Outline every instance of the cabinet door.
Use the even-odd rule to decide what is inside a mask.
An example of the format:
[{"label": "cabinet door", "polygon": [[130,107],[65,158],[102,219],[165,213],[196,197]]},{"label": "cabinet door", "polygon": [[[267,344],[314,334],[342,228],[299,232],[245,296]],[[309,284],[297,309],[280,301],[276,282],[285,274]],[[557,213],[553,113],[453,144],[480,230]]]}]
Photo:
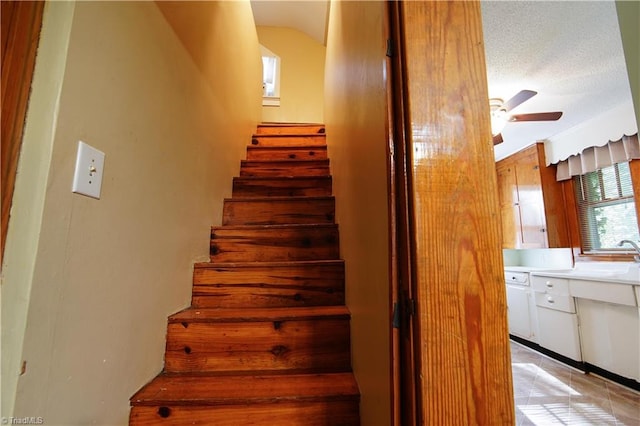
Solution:
[{"label": "cabinet door", "polygon": [[638,307],[634,307],[584,299],[577,299],[578,305],[578,313],[580,320],[580,331],[584,361],[624,377],[640,380],[640,324]]},{"label": "cabinet door", "polygon": [[518,205],[520,212],[520,233],[521,248],[544,248],[548,247],[546,231],[546,225],[543,195],[539,167],[537,161],[537,156],[532,155],[524,158],[521,162],[516,165],[516,178],[518,194]]},{"label": "cabinet door", "polygon": [[528,289],[527,287],[507,285],[508,324],[510,333],[528,340],[532,337],[530,308]]},{"label": "cabinet door", "polygon": [[498,184],[503,241],[503,248],[519,248],[519,243],[520,211],[518,207],[518,194],[516,181],[515,166],[507,164],[498,164],[497,169]]},{"label": "cabinet door", "polygon": [[537,311],[539,334],[539,344],[543,347],[577,361],[582,361],[581,356],[580,343],[579,339],[577,315],[538,306]]}]

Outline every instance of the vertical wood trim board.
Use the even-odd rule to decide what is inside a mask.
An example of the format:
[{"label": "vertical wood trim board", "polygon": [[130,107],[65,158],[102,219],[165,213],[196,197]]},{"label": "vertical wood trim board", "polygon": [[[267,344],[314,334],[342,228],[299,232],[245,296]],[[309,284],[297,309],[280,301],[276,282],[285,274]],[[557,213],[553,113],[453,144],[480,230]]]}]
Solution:
[{"label": "vertical wood trim board", "polygon": [[419,339],[419,366],[416,372],[422,405],[417,424],[479,425],[514,424],[514,407],[506,310],[496,176],[489,121],[489,110],[480,9],[479,2],[422,2],[402,2],[403,37],[405,70],[407,141],[411,161],[414,240],[414,278],[417,301],[416,323]]},{"label": "vertical wood trim board", "polygon": [[3,1],[1,3],[2,27],[1,53],[2,61],[2,71],[1,90],[2,94],[1,129],[1,186],[0,190],[1,206],[1,225],[0,238],[1,242],[0,261],[4,250],[18,159],[20,150],[25,119],[42,19],[44,2],[20,1]]},{"label": "vertical wood trim board", "polygon": [[640,160],[631,160],[629,163],[634,194],[636,212],[637,220],[640,227]]}]

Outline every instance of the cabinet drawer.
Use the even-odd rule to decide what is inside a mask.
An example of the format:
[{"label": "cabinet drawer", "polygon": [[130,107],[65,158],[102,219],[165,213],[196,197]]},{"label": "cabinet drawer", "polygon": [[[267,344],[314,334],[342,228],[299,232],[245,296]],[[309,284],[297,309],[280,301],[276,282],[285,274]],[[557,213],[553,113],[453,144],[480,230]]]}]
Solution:
[{"label": "cabinet drawer", "polygon": [[569,280],[564,278],[560,278],[540,276],[531,276],[533,291],[540,292],[545,292],[550,294],[561,295],[569,295]]},{"label": "cabinet drawer", "polygon": [[570,287],[571,293],[574,297],[594,300],[622,305],[632,306],[636,306],[636,299],[632,285],[582,280],[571,280]]},{"label": "cabinet drawer", "polygon": [[559,295],[548,293],[542,293],[536,292],[535,295],[536,305],[538,306],[545,307],[551,309],[563,311],[569,313],[576,313],[575,306],[573,297],[566,295]]}]

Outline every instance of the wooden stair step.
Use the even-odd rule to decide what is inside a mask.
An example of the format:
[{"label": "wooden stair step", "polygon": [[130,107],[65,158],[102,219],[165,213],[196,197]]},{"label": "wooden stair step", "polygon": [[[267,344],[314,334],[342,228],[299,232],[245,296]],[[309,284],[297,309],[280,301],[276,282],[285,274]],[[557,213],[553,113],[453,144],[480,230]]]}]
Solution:
[{"label": "wooden stair step", "polygon": [[303,176],[299,177],[234,177],[232,195],[234,197],[289,196],[328,196],[332,194],[332,180],[331,176]]},{"label": "wooden stair step", "polygon": [[326,145],[326,136],[323,132],[316,134],[255,134],[252,136],[251,145],[258,146],[309,146]]},{"label": "wooden stair step", "polygon": [[189,308],[169,318],[165,359],[165,372],[226,372],[291,370],[315,372],[320,371],[350,371],[350,315],[348,309],[344,306],[283,308],[239,309],[211,309]]},{"label": "wooden stair step", "polygon": [[247,160],[276,160],[299,159],[327,159],[327,145],[320,145],[314,146],[247,146]]},{"label": "wooden stair step", "polygon": [[329,396],[325,400],[311,401],[267,403],[249,402],[245,404],[225,405],[137,405],[132,407],[129,422],[130,426],[155,426],[159,425],[186,426],[200,425],[205,426],[236,426],[241,425],[264,426],[284,425],[291,426],[360,426],[359,413],[359,400],[343,396],[338,398]]},{"label": "wooden stair step", "polygon": [[263,262],[309,260],[339,260],[339,236],[337,224],[303,224],[301,225],[272,225],[212,227],[210,247],[210,254],[211,262],[245,262],[250,261]]},{"label": "wooden stair step", "polygon": [[197,263],[194,268],[192,306],[201,308],[238,307],[275,307],[324,305],[325,306],[344,304],[344,260],[336,260],[326,261],[224,263]]},{"label": "wooden stair step", "polygon": [[336,306],[298,307],[275,308],[229,309],[205,309],[187,308],[177,313],[170,316],[168,320],[170,324],[195,323],[199,322],[210,323],[244,322],[267,321],[309,320],[330,318],[349,319],[350,313],[346,305]]},{"label": "wooden stair step", "polygon": [[335,200],[333,196],[326,197],[273,197],[229,198],[224,200],[222,225],[261,225],[307,223],[307,224],[334,223],[335,213]]},{"label": "wooden stair step", "polygon": [[281,176],[330,176],[329,159],[313,160],[298,160],[241,160],[240,176],[276,177]]},{"label": "wooden stair step", "polygon": [[351,372],[289,375],[286,374],[276,375],[271,374],[263,375],[171,375],[161,374],[131,397],[131,405],[227,405],[255,403],[272,403],[348,399],[359,399],[358,387]]},{"label": "wooden stair step", "polygon": [[271,426],[276,425],[299,426],[359,426],[359,389],[352,373],[325,373],[327,374],[257,375],[224,376],[214,375],[160,375],[144,387],[131,398],[130,424],[135,426],[164,425],[180,426],[195,425],[235,426],[243,425]]},{"label": "wooden stair step", "polygon": [[324,133],[325,129],[325,126],[321,124],[312,124],[290,123],[264,123],[257,126],[257,134],[311,134]]}]

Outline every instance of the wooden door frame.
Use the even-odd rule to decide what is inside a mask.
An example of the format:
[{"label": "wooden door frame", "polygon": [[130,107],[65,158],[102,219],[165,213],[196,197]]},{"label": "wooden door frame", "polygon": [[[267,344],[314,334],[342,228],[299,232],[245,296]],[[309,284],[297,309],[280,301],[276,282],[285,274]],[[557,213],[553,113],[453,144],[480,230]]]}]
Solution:
[{"label": "wooden door frame", "polygon": [[23,1],[1,0],[2,30],[1,47],[2,69],[1,89],[2,93],[1,120],[1,186],[0,190],[1,206],[0,251],[0,264],[3,258],[18,161],[21,148],[26,115],[42,21],[44,6],[44,1]]},{"label": "wooden door frame", "polygon": [[[497,214],[498,198],[490,128],[479,3],[471,2],[392,2],[388,7],[393,44],[392,82],[389,88],[390,178],[391,304],[402,304],[401,287],[407,288],[416,303],[413,312],[405,312],[412,340],[409,354],[403,352],[402,329],[392,331],[392,425],[513,423],[515,418],[506,314],[506,298],[502,268],[500,224]],[[476,186],[459,186],[459,180],[469,180],[470,175],[477,175]],[[452,116],[464,124],[456,129]],[[459,209],[453,208],[455,199],[461,203]],[[413,152],[422,149],[422,158]]]},{"label": "wooden door frame", "polygon": [[392,425],[396,426],[416,424],[420,401],[419,392],[415,382],[415,357],[419,347],[414,344],[415,334],[412,310],[413,306],[413,283],[411,254],[413,250],[411,246],[411,226],[409,213],[412,209],[410,195],[411,188],[410,173],[406,173],[410,163],[406,147],[406,117],[404,113],[404,91],[405,84],[402,80],[403,73],[403,46],[401,32],[401,2],[388,1],[385,8],[386,22],[385,28],[388,49],[386,64],[388,72],[387,85],[388,131],[389,158],[388,162],[390,235],[391,272],[390,311],[392,315],[391,342],[392,376]]}]

